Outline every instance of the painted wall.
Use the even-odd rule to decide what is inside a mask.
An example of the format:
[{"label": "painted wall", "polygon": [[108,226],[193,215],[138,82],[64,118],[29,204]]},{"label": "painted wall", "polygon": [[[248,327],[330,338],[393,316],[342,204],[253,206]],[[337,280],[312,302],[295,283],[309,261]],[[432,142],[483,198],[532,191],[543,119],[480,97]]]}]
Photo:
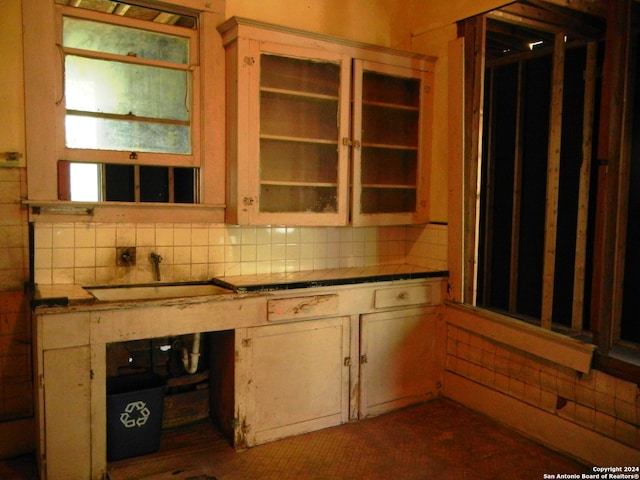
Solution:
[{"label": "painted wall", "polygon": [[424,1],[416,0],[412,0],[411,4],[409,21],[411,24],[411,29],[412,35],[419,35],[428,32],[434,31],[463,19],[492,10],[501,6],[511,3],[503,0],[449,0],[445,1],[437,0],[428,0]]},{"label": "painted wall", "polygon": [[394,0],[305,0],[266,0],[258,2],[254,0],[226,0],[226,17],[237,16],[250,18],[294,28],[346,38],[358,41],[396,48],[409,48],[410,26],[408,20],[410,9],[398,7],[402,4]]},{"label": "painted wall", "polygon": [[[144,248],[163,248],[174,263],[170,269],[173,279],[205,278],[211,274],[309,268],[370,264],[375,255],[380,263],[403,261],[446,268],[446,227],[385,229],[313,229],[259,232],[255,229],[213,225],[114,225],[101,225],[115,235],[114,242],[122,235],[129,241]],[[27,211],[20,203],[26,196],[26,168],[0,168],[0,458],[33,450],[30,326],[27,301],[22,292],[23,285],[29,278]],[[410,8],[393,0],[267,0],[259,2],[251,0],[227,0],[227,17],[236,15],[388,47],[409,49],[411,42]],[[37,280],[44,282],[102,282],[105,274],[119,274],[113,270],[113,259],[104,260],[104,237],[95,237],[98,225],[57,224],[40,226],[36,229],[38,254],[35,259]],[[3,60],[0,70],[0,115],[3,127],[0,131],[0,152],[13,151],[25,154],[21,0],[0,0],[0,23],[3,33],[0,56]],[[151,272],[144,270],[135,272],[125,280],[139,281]],[[208,246],[202,244],[202,231],[206,231]]]},{"label": "painted wall", "polygon": [[[21,206],[21,199],[26,197],[26,169],[21,167],[0,167],[0,420],[14,420],[0,423],[0,456],[10,456],[30,450],[33,446],[32,423],[30,419],[33,413],[33,389],[31,367],[31,333],[28,304],[23,293],[23,284],[29,277],[28,234],[26,210]],[[0,166],[4,158],[3,152],[19,152],[24,154],[25,149],[22,60],[21,2],[13,0],[0,0],[0,30],[3,34],[3,40],[0,44],[0,56],[2,63],[0,70],[0,116],[2,127],[0,131]]]},{"label": "painted wall", "polygon": [[[71,281],[102,280],[102,236],[95,235],[98,228],[107,228],[118,239],[119,234],[145,248],[170,247],[166,258],[173,258],[172,276],[175,280],[198,278],[203,275],[286,269],[297,269],[370,264],[376,254],[379,262],[406,260],[412,263],[441,267],[447,264],[448,229],[446,225],[432,225],[426,228],[330,229],[264,230],[216,225],[101,225],[51,224],[37,227],[36,273],[41,281]],[[450,217],[447,204],[449,152],[448,147],[448,45],[456,36],[455,21],[510,3],[496,0],[410,0],[405,2],[386,0],[227,0],[226,17],[236,15],[389,47],[409,49],[438,57],[435,85],[435,117],[433,137],[432,220],[444,223],[460,221]],[[544,369],[560,370],[556,365],[539,366],[528,354],[504,344],[509,360],[491,364],[486,358],[498,358],[496,346],[472,335],[452,329],[447,343],[448,373],[466,378],[490,391],[516,398],[519,403],[513,414],[517,416],[527,404],[633,448],[638,448],[640,407],[632,398],[636,387],[598,373],[586,379],[575,379],[575,372],[569,372],[572,395],[561,389],[532,384],[536,402],[525,395],[531,382],[522,379],[519,373],[506,375],[505,369],[514,370],[524,362],[533,364],[541,379]],[[27,228],[26,211],[20,207],[20,199],[26,197],[26,168],[0,168],[0,304],[0,420],[29,416],[32,404],[29,371],[29,322],[21,287],[28,277]],[[3,127],[0,131],[0,151],[25,151],[24,128],[20,0],[0,0],[0,18],[4,39],[0,46],[3,65],[0,69],[0,111]],[[0,457],[27,451],[32,447],[30,432],[22,419],[14,422],[0,422]],[[473,345],[484,341],[480,358],[467,353],[467,343]],[[578,397],[578,386],[595,391],[594,396]],[[551,397],[566,399],[566,407],[554,406]],[[138,281],[151,272],[143,270],[130,280]],[[69,252],[73,254],[73,265],[67,264]]]}]

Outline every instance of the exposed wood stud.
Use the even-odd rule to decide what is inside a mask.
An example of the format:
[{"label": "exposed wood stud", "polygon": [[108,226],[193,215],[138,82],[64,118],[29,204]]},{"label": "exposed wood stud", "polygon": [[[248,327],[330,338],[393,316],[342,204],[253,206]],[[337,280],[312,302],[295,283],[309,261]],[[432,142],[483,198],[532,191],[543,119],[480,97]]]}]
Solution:
[{"label": "exposed wood stud", "polygon": [[585,288],[586,290],[585,280],[588,216],[591,169],[591,161],[593,153],[593,129],[597,67],[597,42],[590,42],[587,47],[583,121],[582,160],[580,171],[578,202],[574,280],[572,318],[571,326],[572,330],[577,332],[582,330],[583,324]]},{"label": "exposed wood stud", "polygon": [[478,220],[479,180],[479,172],[480,158],[482,154],[483,97],[485,44],[486,32],[486,18],[482,16],[470,20],[464,23],[465,49],[465,92],[473,92],[465,101],[465,131],[469,133],[465,138],[464,178],[466,183],[465,192],[474,193],[466,196],[464,208],[466,218],[464,235],[465,265],[464,301],[475,304],[477,279],[476,263]]},{"label": "exposed wood stud", "polygon": [[556,255],[557,221],[559,198],[560,162],[562,127],[564,68],[565,51],[564,46],[564,37],[563,33],[558,33],[555,38],[552,75],[551,98],[547,163],[547,172],[545,226],[541,320],[541,327],[551,329],[553,304],[554,282]]}]

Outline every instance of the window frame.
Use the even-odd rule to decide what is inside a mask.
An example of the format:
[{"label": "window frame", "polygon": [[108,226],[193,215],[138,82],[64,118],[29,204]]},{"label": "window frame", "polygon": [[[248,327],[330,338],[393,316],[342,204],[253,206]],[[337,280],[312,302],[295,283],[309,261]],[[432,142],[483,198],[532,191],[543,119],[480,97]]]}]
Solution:
[{"label": "window frame", "polygon": [[[110,163],[155,166],[168,166],[199,167],[201,163],[200,144],[200,76],[198,31],[144,20],[140,20],[56,4],[56,42],[60,47],[60,77],[62,81],[60,100],[56,102],[56,121],[59,126],[57,131],[58,159],[82,163]],[[93,21],[186,38],[189,40],[189,56],[188,65],[183,68],[172,65],[175,69],[191,72],[191,81],[189,87],[189,97],[191,140],[191,154],[176,154],[149,152],[136,152],[135,162],[130,159],[131,151],[71,148],[66,146],[65,137],[65,123],[66,109],[64,91],[66,79],[63,64],[68,53],[84,57],[83,52],[62,46],[63,24],[64,16]],[[167,66],[167,62],[146,61],[145,64],[151,66]],[[110,56],[96,53],[87,58],[106,59]]]},{"label": "window frame", "polygon": [[[629,93],[628,86],[630,62],[629,54],[631,2],[616,2],[616,8],[610,8],[607,14],[607,25],[616,25],[616,29],[608,28],[605,40],[605,60],[603,84],[601,95],[604,112],[601,111],[598,130],[594,130],[593,136],[598,138],[597,164],[592,167],[598,169],[598,187],[593,255],[593,284],[584,286],[584,295],[590,303],[591,332],[578,338],[597,347],[593,367],[629,381],[640,382],[640,344],[629,348],[628,343],[620,339],[622,284],[626,230],[626,207],[628,188],[628,171],[630,159],[629,136],[630,114],[625,109]],[[461,275],[453,281],[459,281],[462,289],[457,300],[492,315],[500,315],[485,307],[477,306],[478,247],[480,208],[480,176],[483,129],[482,125],[485,72],[486,15],[480,15],[459,23],[459,45],[454,50],[466,68],[458,70],[463,78],[459,87],[463,95],[461,104],[451,106],[460,108],[462,131],[469,133],[461,136],[463,146],[459,153],[461,159],[459,184],[461,200],[457,200],[461,213],[459,231],[461,238],[461,256],[452,266],[454,271],[457,266]],[[535,323],[542,329],[550,331],[554,327],[550,314],[543,305],[541,319]],[[549,300],[549,281],[553,287],[553,273],[551,278],[543,281],[543,302],[552,302],[552,292]],[[623,97],[616,92],[626,92]],[[574,326],[581,327],[579,323],[573,322]],[[625,30],[620,34],[621,24]],[[547,218],[545,226],[550,224]]]},{"label": "window frame", "polygon": [[[224,50],[216,26],[224,20],[225,0],[202,0],[140,1],[140,5],[168,11],[175,7],[176,12],[193,14],[198,20],[198,51],[199,79],[193,82],[199,93],[196,107],[200,113],[191,122],[197,124],[197,136],[193,136],[194,149],[192,154],[198,153],[199,158],[196,165],[182,163],[174,166],[199,166],[200,204],[157,204],[110,202],[89,203],[60,201],[58,185],[58,160],[70,160],[59,156],[60,139],[64,143],[64,131],[60,132],[60,111],[64,119],[64,110],[56,106],[63,91],[61,66],[63,61],[58,43],[58,7],[53,0],[41,2],[22,2],[25,102],[26,157],[28,171],[34,173],[27,176],[28,198],[22,202],[30,207],[30,221],[100,221],[123,222],[140,221],[155,222],[223,222],[225,205]],[[145,154],[140,163],[158,165],[154,160],[164,154]],[[110,151],[107,162],[102,158],[93,158],[91,163],[115,163]],[[130,165],[129,152],[119,152],[126,160]]]}]

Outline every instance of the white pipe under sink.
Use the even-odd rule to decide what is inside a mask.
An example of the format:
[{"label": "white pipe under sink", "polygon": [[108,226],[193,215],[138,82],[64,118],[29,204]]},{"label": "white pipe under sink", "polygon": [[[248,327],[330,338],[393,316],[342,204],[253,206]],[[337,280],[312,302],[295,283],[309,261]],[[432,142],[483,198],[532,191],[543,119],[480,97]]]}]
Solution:
[{"label": "white pipe under sink", "polygon": [[182,353],[182,360],[184,368],[187,373],[192,374],[196,372],[198,368],[200,354],[201,334],[199,333],[193,333],[193,341],[192,350],[190,355],[187,348],[183,346]]}]

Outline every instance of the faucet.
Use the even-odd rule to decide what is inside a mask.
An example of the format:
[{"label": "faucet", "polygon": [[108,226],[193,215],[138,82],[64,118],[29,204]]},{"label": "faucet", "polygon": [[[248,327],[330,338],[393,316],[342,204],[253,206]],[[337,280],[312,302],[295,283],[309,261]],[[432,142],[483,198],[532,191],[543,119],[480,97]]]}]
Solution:
[{"label": "faucet", "polygon": [[152,252],[150,255],[150,259],[154,267],[155,280],[159,282],[160,280],[161,282],[160,264],[162,260],[162,258],[159,254]]}]

